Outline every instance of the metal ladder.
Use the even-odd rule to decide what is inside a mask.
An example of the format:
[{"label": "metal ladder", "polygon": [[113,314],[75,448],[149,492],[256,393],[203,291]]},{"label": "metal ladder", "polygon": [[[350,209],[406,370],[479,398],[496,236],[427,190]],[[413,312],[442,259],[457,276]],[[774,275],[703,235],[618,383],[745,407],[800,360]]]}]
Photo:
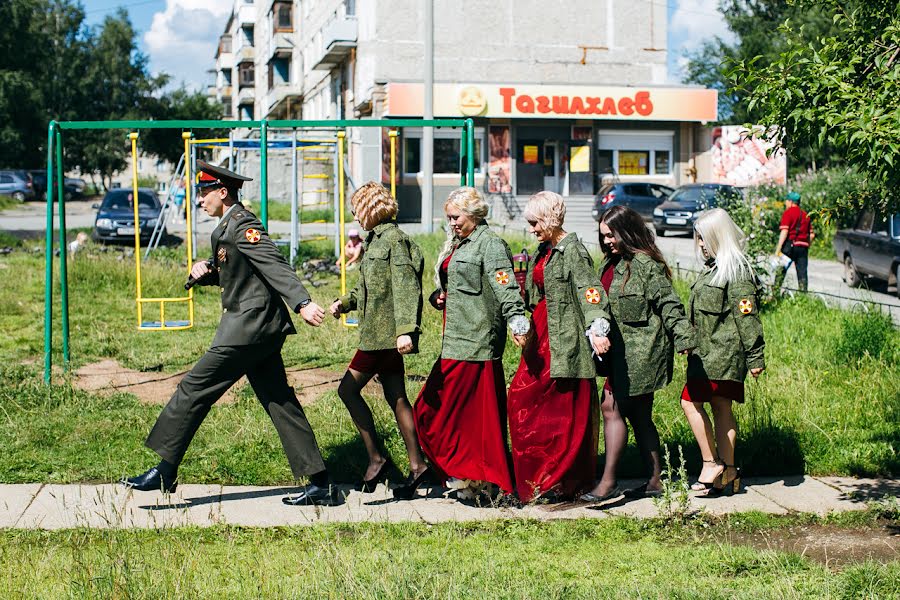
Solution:
[{"label": "metal ladder", "polygon": [[[165,198],[156,224],[154,228],[147,246],[145,254],[145,258],[149,257],[151,250],[156,249],[160,242],[164,231],[168,222],[170,214],[175,214],[178,210],[175,200],[178,182],[184,179],[184,156],[182,155],[179,159],[175,172],[169,182]],[[185,202],[187,202],[187,190],[185,190]]]}]

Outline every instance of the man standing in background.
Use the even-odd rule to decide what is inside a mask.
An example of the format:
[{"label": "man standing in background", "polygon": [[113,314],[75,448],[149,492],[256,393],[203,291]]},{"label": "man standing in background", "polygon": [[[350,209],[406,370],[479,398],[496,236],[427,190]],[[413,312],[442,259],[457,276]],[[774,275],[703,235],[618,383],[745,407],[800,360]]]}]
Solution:
[{"label": "man standing in background", "polygon": [[[806,292],[808,288],[808,276],[807,272],[809,247],[815,235],[811,228],[810,217],[799,207],[801,198],[800,193],[791,191],[785,197],[785,210],[780,221],[780,234],[776,249],[776,256],[784,255],[791,259],[796,267],[798,286],[801,291]],[[790,264],[788,263],[776,277],[775,289],[779,291]]]}]

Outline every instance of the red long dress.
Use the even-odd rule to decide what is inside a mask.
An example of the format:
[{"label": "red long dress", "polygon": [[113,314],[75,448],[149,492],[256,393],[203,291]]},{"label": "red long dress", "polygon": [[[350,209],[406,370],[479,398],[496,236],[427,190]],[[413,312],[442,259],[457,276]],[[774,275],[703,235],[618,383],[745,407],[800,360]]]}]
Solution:
[{"label": "red long dress", "polygon": [[[513,464],[518,495],[525,502],[549,491],[569,498],[593,483],[595,477],[599,416],[597,389],[595,379],[550,378],[550,352],[546,300],[542,297],[535,307],[532,316],[532,325],[535,336],[523,353],[519,367],[510,384],[508,403],[509,422]],[[546,255],[538,259],[533,272],[533,280],[543,294]]]},{"label": "red long dress", "polygon": [[[506,444],[506,399],[505,380],[501,360],[485,361],[464,361],[439,358],[428,377],[413,408],[415,425],[421,448],[435,470],[444,481],[449,477],[491,482],[497,485],[505,492],[510,493],[513,488]],[[451,256],[441,264],[440,276],[446,287],[446,274]]]}]

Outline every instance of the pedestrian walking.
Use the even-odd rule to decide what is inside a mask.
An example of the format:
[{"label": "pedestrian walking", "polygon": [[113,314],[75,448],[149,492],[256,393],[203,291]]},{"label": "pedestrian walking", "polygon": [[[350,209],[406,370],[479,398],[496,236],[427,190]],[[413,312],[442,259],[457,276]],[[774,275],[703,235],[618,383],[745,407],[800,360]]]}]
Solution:
[{"label": "pedestrian walking", "polygon": [[[808,289],[808,256],[810,244],[815,239],[815,234],[811,227],[811,221],[807,213],[800,208],[801,196],[798,192],[792,191],[785,196],[785,209],[779,225],[780,231],[779,238],[775,252],[776,256],[784,255],[793,261],[796,269],[799,289],[805,293]],[[775,288],[776,292],[780,290],[790,262],[776,274]]]},{"label": "pedestrian walking", "polygon": [[538,497],[569,499],[592,485],[596,471],[599,413],[594,354],[602,356],[609,350],[610,315],[603,308],[608,302],[588,251],[575,233],[567,233],[563,228],[566,210],[564,200],[559,194],[543,191],[532,196],[526,205],[524,215],[530,230],[540,243],[537,253],[529,261],[525,287],[527,308],[532,312],[532,337],[524,348],[518,369],[510,384],[507,402],[512,456],[517,494],[522,502],[528,502]]},{"label": "pedestrian walking", "polygon": [[[366,384],[377,374],[387,401],[393,412],[406,446],[411,470],[407,485],[422,477],[428,469],[418,445],[412,410],[406,395],[404,355],[418,352],[418,338],[421,333],[423,257],[419,248],[397,225],[395,220],[398,209],[397,202],[380,183],[372,181],[360,187],[351,198],[351,206],[362,227],[368,231],[357,286],[346,295],[335,300],[329,308],[335,318],[354,309],[359,312],[359,347],[339,385],[338,392],[360,434],[368,455],[368,465],[360,486],[361,492],[373,492],[378,483],[385,480],[393,466],[380,447],[372,413],[360,393]],[[394,495],[403,496],[410,490],[403,485]]]},{"label": "pedestrian walking", "polygon": [[[698,347],[688,356],[687,380],[681,396],[682,407],[700,448],[703,465],[698,481],[692,488],[709,496],[737,493],[741,483],[741,471],[735,467],[735,449],[737,426],[732,407],[734,402],[744,403],[744,381],[748,372],[755,378],[765,369],[763,329],[759,316],[757,296],[758,282],[751,265],[742,248],[744,235],[724,209],[716,208],[704,213],[694,224],[696,245],[705,260],[704,269],[692,287],[689,305],[690,320],[697,332]],[[714,429],[704,406],[708,402],[713,415]]]},{"label": "pedestrian walking", "polygon": [[210,217],[221,218],[211,236],[212,258],[193,264],[190,278],[198,284],[220,286],[223,313],[210,349],[182,379],[171,399],[159,416],[145,443],[161,457],[161,463],[140,475],[122,480],[124,484],[136,490],[174,492],[177,486],[177,470],[195,433],[214,404],[237,380],[246,375],[260,402],[275,425],[295,479],[308,476],[310,482],[296,495],[282,499],[289,504],[333,504],[338,502],[336,487],[332,487],[313,432],[292,388],[287,381],[281,350],[287,335],[296,333],[287,309],[298,313],[309,325],[318,326],[323,322],[324,310],[314,302],[256,217],[238,201],[238,191],[248,178],[223,168],[196,161],[200,172],[197,194],[200,205]]}]

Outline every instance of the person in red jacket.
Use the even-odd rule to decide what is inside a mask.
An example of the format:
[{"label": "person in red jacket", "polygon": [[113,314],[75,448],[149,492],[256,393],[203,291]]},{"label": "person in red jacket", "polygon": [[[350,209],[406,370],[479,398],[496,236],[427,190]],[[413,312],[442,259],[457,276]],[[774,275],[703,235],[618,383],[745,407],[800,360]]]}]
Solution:
[{"label": "person in red jacket", "polygon": [[[780,224],[780,235],[776,250],[776,256],[783,254],[792,260],[796,267],[799,289],[805,292],[808,288],[808,276],[807,272],[809,247],[815,235],[811,228],[810,217],[799,207],[801,197],[798,192],[790,192],[786,195],[785,202],[786,209],[782,216]],[[778,275],[776,279],[776,290],[780,289],[789,264]]]}]

